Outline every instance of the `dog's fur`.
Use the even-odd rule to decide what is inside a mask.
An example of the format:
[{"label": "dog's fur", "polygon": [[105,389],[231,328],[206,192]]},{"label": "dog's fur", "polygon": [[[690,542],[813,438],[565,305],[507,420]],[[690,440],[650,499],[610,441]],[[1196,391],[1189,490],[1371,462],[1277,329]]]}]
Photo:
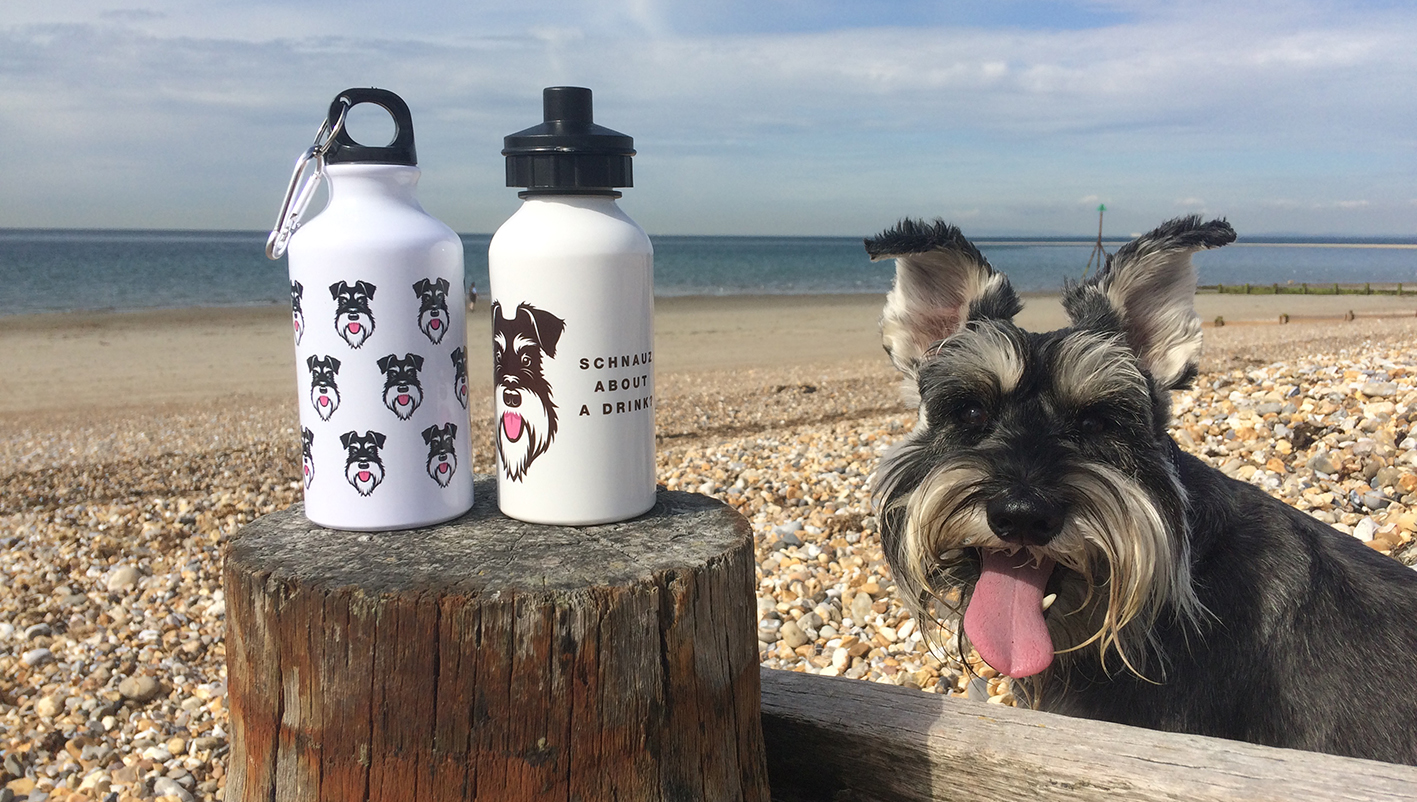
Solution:
[{"label": "dog's fur", "polygon": [[321,357],[316,355],[312,355],[307,358],[306,362],[311,378],[310,398],[314,409],[322,420],[328,421],[340,405],[340,396],[335,376],[340,371],[341,361],[332,356]]},{"label": "dog's fur", "polygon": [[292,281],[290,285],[294,336],[295,344],[298,346],[302,340],[305,324],[302,306],[304,288],[300,281]]},{"label": "dog's fur", "polygon": [[420,298],[420,309],[418,319],[418,326],[432,344],[439,344],[448,330],[449,320],[446,301],[449,283],[446,279],[440,278],[435,281],[422,279],[412,285],[413,292]]},{"label": "dog's fur", "polygon": [[385,377],[385,384],[382,396],[384,405],[401,420],[409,420],[423,401],[423,392],[418,374],[424,363],[424,358],[418,354],[408,353],[401,359],[394,353],[378,359],[376,364]]},{"label": "dog's fur", "polygon": [[536,458],[548,450],[557,433],[557,408],[553,400],[552,388],[543,374],[543,357],[555,358],[558,343],[565,327],[564,319],[525,303],[519,304],[512,319],[503,318],[500,302],[494,302],[491,311],[493,323],[495,392],[498,413],[497,450],[502,469],[510,479],[521,481]]},{"label": "dog's fur", "polygon": [[355,431],[350,431],[341,435],[340,440],[347,453],[347,458],[345,474],[347,481],[363,496],[369,496],[384,479],[385,474],[380,452],[386,441],[386,436],[382,433],[367,430],[362,436]]},{"label": "dog's fur", "polygon": [[369,282],[357,281],[352,285],[340,280],[329,287],[332,298],[336,303],[335,326],[338,334],[353,348],[359,349],[374,332],[375,324],[369,301],[374,298],[377,287]]},{"label": "dog's fur", "polygon": [[440,427],[430,426],[422,431],[422,437],[429,448],[426,463],[426,470],[429,476],[442,487],[447,487],[456,473],[457,467],[457,460],[455,448],[456,424],[449,422]]},{"label": "dog's fur", "polygon": [[[1404,763],[1417,760],[1417,572],[1181,451],[1168,434],[1170,391],[1188,386],[1196,374],[1202,327],[1193,307],[1196,277],[1190,253],[1231,243],[1236,236],[1225,220],[1175,219],[1120,249],[1094,279],[1064,289],[1071,327],[1047,333],[1025,332],[1011,322],[1022,305],[1008,282],[955,227],[907,220],[865,243],[872,259],[895,258],[897,274],[882,317],[883,342],[919,407],[915,430],[883,457],[874,489],[885,550],[904,601],[934,639],[969,648],[1027,678],[1015,684],[1040,709],[1128,724]],[[1042,614],[1045,592],[1057,599]]]}]

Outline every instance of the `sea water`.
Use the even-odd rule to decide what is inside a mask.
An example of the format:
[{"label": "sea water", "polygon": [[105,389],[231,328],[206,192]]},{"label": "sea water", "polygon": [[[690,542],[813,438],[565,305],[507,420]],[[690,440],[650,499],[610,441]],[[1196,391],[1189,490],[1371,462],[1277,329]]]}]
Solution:
[{"label": "sea water", "polygon": [[[290,301],[286,265],[264,258],[266,232],[0,229],[0,315],[86,310],[111,310],[284,304]],[[868,261],[860,237],[651,236],[655,249],[655,288],[657,296],[882,293],[891,288],[892,263]],[[1202,284],[1408,283],[1417,289],[1417,243],[1410,239],[1248,240],[1195,256]],[[1095,243],[1082,240],[1017,238],[976,239],[983,254],[1023,292],[1055,292],[1066,279],[1082,279]],[[488,234],[464,234],[467,280],[486,293]],[[1115,252],[1122,242],[1106,241],[1107,252]]]}]

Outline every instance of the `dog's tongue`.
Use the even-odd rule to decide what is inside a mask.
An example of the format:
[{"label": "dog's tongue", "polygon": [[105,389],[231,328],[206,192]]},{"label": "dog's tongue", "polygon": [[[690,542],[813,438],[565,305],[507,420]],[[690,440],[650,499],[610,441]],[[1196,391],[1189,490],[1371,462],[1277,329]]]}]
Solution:
[{"label": "dog's tongue", "polygon": [[1053,646],[1043,617],[1042,602],[1045,587],[1054,564],[1049,558],[1037,565],[1025,550],[1012,555],[1002,551],[983,550],[982,572],[965,613],[963,624],[966,633],[984,661],[1000,673],[1016,678],[1031,676],[1047,668],[1053,660]]},{"label": "dog's tongue", "polygon": [[327,406],[330,404],[330,400],[328,396],[322,396],[318,399],[321,406]]},{"label": "dog's tongue", "polygon": [[361,326],[357,323],[350,323],[348,326],[349,331],[356,334],[360,332]]},{"label": "dog's tongue", "polygon": [[438,319],[434,319],[430,321],[430,328],[435,330],[440,329],[441,323]]},{"label": "dog's tongue", "polygon": [[523,419],[519,414],[509,412],[505,412],[503,416],[503,428],[509,440],[514,442],[518,440],[522,429]]},{"label": "dog's tongue", "polygon": [[362,482],[368,482],[371,476],[371,473],[367,471],[359,471],[357,475],[358,480]]},{"label": "dog's tongue", "polygon": [[397,396],[397,403],[400,405],[409,405],[410,396],[406,394],[401,395]]}]

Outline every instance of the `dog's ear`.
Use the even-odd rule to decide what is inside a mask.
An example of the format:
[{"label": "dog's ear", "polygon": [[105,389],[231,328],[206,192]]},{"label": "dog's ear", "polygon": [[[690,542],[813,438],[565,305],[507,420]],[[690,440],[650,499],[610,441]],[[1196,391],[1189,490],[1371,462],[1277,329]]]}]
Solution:
[{"label": "dog's ear", "polygon": [[332,299],[338,299],[340,295],[348,292],[350,288],[348,284],[344,281],[340,281],[330,285],[329,289]]},{"label": "dog's ear", "polygon": [[415,293],[415,295],[420,297],[425,294],[431,285],[431,284],[427,278],[419,280],[412,285],[412,288]]},{"label": "dog's ear", "polygon": [[366,431],[366,440],[372,437],[376,448],[382,448],[384,445],[386,440],[386,436],[380,432]]},{"label": "dog's ear", "polygon": [[556,353],[556,346],[565,328],[564,320],[546,311],[533,307],[528,304],[520,304],[518,308],[519,313],[523,308],[530,314],[537,333],[537,339],[543,352],[554,359]]},{"label": "dog's ear", "polygon": [[357,436],[357,432],[353,431],[349,431],[340,435],[340,442],[345,449],[349,448],[351,443]]},{"label": "dog's ear", "polygon": [[355,289],[358,290],[368,298],[372,299],[375,295],[376,289],[376,285],[361,280],[355,283]]},{"label": "dog's ear", "polygon": [[1011,319],[1022,307],[1006,276],[993,270],[979,250],[962,235],[958,228],[938,219],[931,223],[907,219],[864,243],[872,262],[894,257],[897,266],[894,286],[888,295],[881,321],[883,345],[898,369],[912,376],[923,356],[933,344],[958,332],[970,319]]},{"label": "dog's ear", "polygon": [[448,281],[444,278],[439,278],[433,285],[445,296],[450,286]]},{"label": "dog's ear", "polygon": [[307,368],[312,371],[314,370],[317,363],[319,362],[319,358],[315,355],[311,355],[306,359]]},{"label": "dog's ear", "polygon": [[1237,239],[1234,230],[1223,218],[1204,223],[1199,214],[1173,219],[1122,247],[1108,262],[1106,268],[1089,282],[1067,288],[1063,303],[1075,327],[1120,332],[1139,360],[1162,389],[1184,387],[1194,377],[1201,348],[1201,322],[1193,307],[1198,277],[1190,256],[1196,251],[1221,247]]},{"label": "dog's ear", "polygon": [[429,444],[437,433],[438,430],[436,426],[430,426],[421,432],[425,444]]},{"label": "dog's ear", "polygon": [[452,437],[456,435],[458,429],[457,424],[449,422],[444,427],[447,436]]},{"label": "dog's ear", "polygon": [[376,363],[382,374],[383,373],[387,373],[389,369],[390,363],[396,359],[396,355],[390,354],[378,359]]},{"label": "dog's ear", "polygon": [[299,297],[303,297],[304,288],[300,281],[292,281],[291,288],[292,296],[299,298]]},{"label": "dog's ear", "polygon": [[423,369],[424,359],[421,355],[411,353],[406,355],[405,360],[411,359],[413,363],[415,370],[419,370]]},{"label": "dog's ear", "polygon": [[326,361],[333,373],[338,374],[341,364],[340,360],[332,356],[326,358]]}]

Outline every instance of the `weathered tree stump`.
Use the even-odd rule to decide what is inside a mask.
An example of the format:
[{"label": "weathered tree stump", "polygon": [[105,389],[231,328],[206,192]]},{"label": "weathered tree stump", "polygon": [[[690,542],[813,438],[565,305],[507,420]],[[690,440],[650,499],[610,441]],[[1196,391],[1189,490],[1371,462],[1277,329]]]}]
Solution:
[{"label": "weathered tree stump", "polygon": [[227,801],[360,800],[764,800],[769,798],[760,721],[760,680],[755,643],[752,536],[745,519],[718,501],[687,493],[661,491],[655,509],[632,522],[577,528],[533,525],[507,519],[496,511],[495,482],[479,476],[475,509],[457,521],[425,529],[380,534],[325,530],[307,522],[299,507],[259,518],[231,539],[225,565],[232,739]]}]

